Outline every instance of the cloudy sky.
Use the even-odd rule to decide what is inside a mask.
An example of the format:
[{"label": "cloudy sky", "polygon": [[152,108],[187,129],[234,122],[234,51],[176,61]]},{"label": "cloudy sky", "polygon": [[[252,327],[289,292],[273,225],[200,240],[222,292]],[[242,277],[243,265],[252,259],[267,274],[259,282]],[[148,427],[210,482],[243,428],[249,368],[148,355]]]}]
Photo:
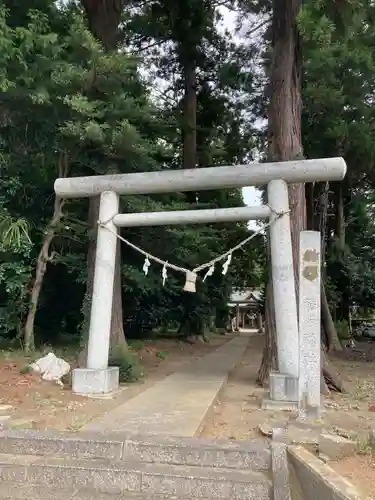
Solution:
[{"label": "cloudy sky", "polygon": [[243,195],[244,201],[246,205],[251,206],[260,205],[261,203],[260,194],[258,190],[257,190],[253,187],[247,187],[243,188]]}]

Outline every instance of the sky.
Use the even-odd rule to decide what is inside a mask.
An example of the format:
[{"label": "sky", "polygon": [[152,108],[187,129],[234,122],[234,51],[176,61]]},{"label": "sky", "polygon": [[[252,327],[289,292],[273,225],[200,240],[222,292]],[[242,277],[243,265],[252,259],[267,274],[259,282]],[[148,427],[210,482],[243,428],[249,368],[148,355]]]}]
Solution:
[{"label": "sky", "polygon": [[243,188],[242,192],[245,204],[249,206],[257,206],[261,205],[261,203],[260,192],[253,187],[251,186],[252,187],[247,187]]}]

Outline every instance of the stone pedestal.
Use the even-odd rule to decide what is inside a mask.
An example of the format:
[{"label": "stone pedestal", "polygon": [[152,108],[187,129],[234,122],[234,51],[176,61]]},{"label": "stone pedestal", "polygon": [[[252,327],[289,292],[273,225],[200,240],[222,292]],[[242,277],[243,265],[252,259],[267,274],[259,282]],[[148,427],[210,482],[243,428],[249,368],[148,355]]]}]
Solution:
[{"label": "stone pedestal", "polygon": [[119,387],[119,367],[109,367],[105,369],[101,369],[79,368],[72,371],[72,391],[77,394],[84,395],[89,395],[108,394],[116,391]]},{"label": "stone pedestal", "polygon": [[296,412],[299,410],[299,406],[298,402],[294,401],[278,401],[274,400],[269,397],[267,398],[263,398],[261,402],[261,410],[280,411]]},{"label": "stone pedestal", "polygon": [[273,400],[278,401],[299,401],[299,381],[298,377],[293,376],[276,372],[272,372],[270,375],[270,395]]},{"label": "stone pedestal", "polygon": [[262,409],[269,410],[288,410],[290,411],[297,410],[299,405],[299,378],[297,377],[286,374],[282,374],[278,372],[271,372],[269,381],[270,389],[269,397],[262,400]]}]

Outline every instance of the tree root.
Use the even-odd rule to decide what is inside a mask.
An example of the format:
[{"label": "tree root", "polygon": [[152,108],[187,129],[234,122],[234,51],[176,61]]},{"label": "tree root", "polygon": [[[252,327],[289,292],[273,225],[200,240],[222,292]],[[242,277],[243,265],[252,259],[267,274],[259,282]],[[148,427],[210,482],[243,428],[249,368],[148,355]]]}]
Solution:
[{"label": "tree root", "polygon": [[321,368],[324,379],[326,385],[329,390],[333,390],[337,392],[344,393],[345,391],[342,380],[339,375],[334,369],[329,362],[324,346],[322,344],[321,351]]}]

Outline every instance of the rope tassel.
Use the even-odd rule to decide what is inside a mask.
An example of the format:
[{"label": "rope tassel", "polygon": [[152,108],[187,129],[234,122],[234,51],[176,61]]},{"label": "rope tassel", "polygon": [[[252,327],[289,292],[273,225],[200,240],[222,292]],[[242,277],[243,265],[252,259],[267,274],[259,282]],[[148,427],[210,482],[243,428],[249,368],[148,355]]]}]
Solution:
[{"label": "rope tassel", "polygon": [[162,270],[162,283],[164,287],[166,282],[168,276],[167,273],[167,264],[169,263],[165,262],[163,267]]},{"label": "rope tassel", "polygon": [[215,270],[215,266],[213,263],[209,268],[204,276],[203,281],[204,282],[206,281],[207,277],[212,276]]},{"label": "rope tassel", "polygon": [[143,268],[142,268],[145,275],[147,275],[149,270],[150,265],[151,265],[148,257],[147,255],[143,265]]},{"label": "rope tassel", "polygon": [[186,274],[186,279],[184,287],[184,291],[189,292],[196,292],[196,284],[197,274],[193,272],[189,271],[187,271]]},{"label": "rope tassel", "polygon": [[231,263],[232,255],[230,252],[227,258],[227,259],[223,265],[222,270],[222,275],[226,275],[227,274],[230,263]]}]

